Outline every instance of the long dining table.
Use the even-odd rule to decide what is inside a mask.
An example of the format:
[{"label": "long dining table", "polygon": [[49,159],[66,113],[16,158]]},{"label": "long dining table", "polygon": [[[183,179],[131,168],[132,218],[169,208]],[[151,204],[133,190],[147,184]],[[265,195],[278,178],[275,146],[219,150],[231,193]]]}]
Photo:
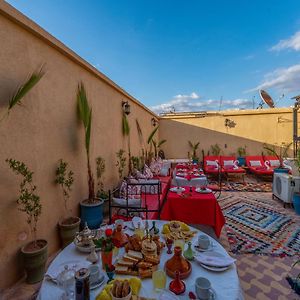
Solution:
[{"label": "long dining table", "polygon": [[186,186],[184,191],[180,193],[176,192],[172,192],[172,187],[168,193],[166,201],[162,209],[160,217],[163,220],[178,220],[190,224],[200,224],[212,226],[214,230],[217,237],[219,237],[221,233],[222,228],[225,223],[225,219],[221,209],[215,196],[212,192],[205,193],[197,192],[195,187],[188,187]]},{"label": "long dining table", "polygon": [[[244,300],[243,295],[235,263],[232,264],[226,271],[218,272],[208,271],[194,260],[191,261],[192,271],[190,275],[184,281],[186,285],[186,292],[183,294],[178,296],[178,299],[188,299],[188,293],[192,290],[195,294],[195,281],[197,277],[205,277],[210,281],[216,296],[215,299],[230,300]],[[75,245],[71,243],[59,253],[50,265],[47,271],[48,274],[56,274],[63,270],[64,266],[69,263],[73,264],[84,265],[88,263],[87,259],[88,253],[83,253],[76,249]],[[37,300],[50,300],[59,299],[64,291],[54,283],[45,278],[41,286]],[[153,298],[154,299],[160,299],[159,293],[154,291],[152,280],[151,278],[142,279],[142,286],[140,292],[140,296]],[[216,241],[208,235],[207,236],[210,240],[214,253],[228,257],[228,254],[224,248]],[[95,289],[91,290],[90,299],[94,300],[104,287],[106,282],[108,279],[105,273],[105,278],[104,283]],[[173,254],[167,254],[166,248],[161,255],[159,269],[164,269],[164,265],[167,260],[171,258]],[[191,240],[193,249],[197,242],[199,234],[206,234],[194,228],[190,227],[191,230],[195,230],[197,233]],[[131,222],[125,222],[126,228],[125,232],[131,236],[134,232],[129,228],[132,226]],[[167,222],[156,220],[156,225],[161,232],[163,225]],[[114,258],[114,261],[124,254],[124,248],[121,248],[119,252]],[[172,278],[167,276],[166,290],[167,289]],[[117,277],[124,278],[133,277],[128,275],[117,275]],[[102,266],[101,261],[99,263],[101,268]]]}]

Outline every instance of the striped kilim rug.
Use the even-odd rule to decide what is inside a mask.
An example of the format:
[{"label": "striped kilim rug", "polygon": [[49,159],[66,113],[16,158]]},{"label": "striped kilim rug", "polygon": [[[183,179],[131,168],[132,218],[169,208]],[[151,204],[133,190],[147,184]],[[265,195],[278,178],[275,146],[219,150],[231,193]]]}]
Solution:
[{"label": "striped kilim rug", "polygon": [[227,197],[218,201],[221,206],[226,220],[225,228],[231,251],[237,254],[247,253],[252,254],[279,256],[281,257],[298,255],[300,247],[300,218],[290,214],[289,211],[284,209],[281,204],[271,199],[264,199],[251,194],[251,196],[243,195],[236,197]]}]

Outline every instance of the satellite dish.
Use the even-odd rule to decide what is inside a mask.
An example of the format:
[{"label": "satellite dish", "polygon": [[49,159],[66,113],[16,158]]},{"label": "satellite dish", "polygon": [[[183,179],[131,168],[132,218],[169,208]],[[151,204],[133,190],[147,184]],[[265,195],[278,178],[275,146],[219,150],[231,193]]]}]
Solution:
[{"label": "satellite dish", "polygon": [[259,94],[262,100],[259,105],[259,106],[261,109],[264,103],[265,103],[271,108],[275,108],[275,106],[272,98],[266,91],[261,89],[260,91],[259,89]]}]

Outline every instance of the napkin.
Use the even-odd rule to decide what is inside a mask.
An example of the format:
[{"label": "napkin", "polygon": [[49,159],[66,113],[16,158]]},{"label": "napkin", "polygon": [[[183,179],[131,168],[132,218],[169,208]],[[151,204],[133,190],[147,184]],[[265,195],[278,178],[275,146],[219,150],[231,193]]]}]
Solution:
[{"label": "napkin", "polygon": [[195,257],[198,262],[201,263],[202,263],[208,266],[217,267],[226,267],[234,263],[236,260],[229,256],[225,256],[221,257],[215,256],[207,255],[204,253],[200,253],[202,254],[199,254]]}]

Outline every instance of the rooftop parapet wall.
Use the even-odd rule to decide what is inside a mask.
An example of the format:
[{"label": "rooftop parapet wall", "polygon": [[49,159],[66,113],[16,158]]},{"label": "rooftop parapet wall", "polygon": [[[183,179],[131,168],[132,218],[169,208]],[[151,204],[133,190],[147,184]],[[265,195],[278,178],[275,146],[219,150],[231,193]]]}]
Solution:
[{"label": "rooftop parapet wall", "polygon": [[[199,154],[200,156],[202,148],[207,153],[210,149],[211,145],[218,144],[222,150],[222,154],[237,154],[237,148],[246,146],[248,155],[260,155],[263,150],[263,144],[266,143],[273,145],[278,146],[283,142],[288,143],[292,142],[293,130],[293,121],[292,108],[276,108],[274,109],[268,109],[232,111],[204,112],[182,113],[168,114],[160,118],[160,135],[161,139],[168,139],[168,143],[164,145],[165,154],[170,158],[178,158],[187,157],[187,153],[191,150],[188,144],[188,140],[193,142],[200,141]],[[226,126],[226,119],[232,122],[233,127]]]},{"label": "rooftop parapet wall", "polygon": [[34,180],[38,188],[37,193],[41,196],[42,208],[42,215],[38,225],[38,237],[48,239],[50,254],[58,250],[59,246],[57,227],[58,220],[64,216],[63,201],[60,189],[54,185],[55,169],[60,158],[68,162],[74,173],[75,180],[69,205],[73,210],[74,214],[78,214],[78,203],[88,196],[86,158],[84,143],[84,129],[77,119],[76,102],[76,93],[78,84],[81,80],[85,85],[89,101],[93,109],[93,117],[90,150],[93,170],[95,170],[95,158],[100,155],[106,160],[105,189],[113,188],[118,182],[118,174],[116,164],[116,152],[121,148],[127,150],[127,142],[122,135],[122,101],[128,101],[131,106],[131,113],[128,118],[131,129],[131,150],[133,155],[138,155],[141,148],[135,123],[137,118],[146,138],[153,129],[151,119],[157,116],[134,98],[56,39],[5,2],[0,0],[0,116],[4,113],[7,106],[7,101],[18,85],[26,80],[28,75],[45,63],[46,74],[24,99],[24,107],[17,106],[6,119],[0,123],[0,210],[1,214],[0,221],[0,272],[1,276],[0,289],[8,287],[23,275],[19,257],[19,250],[30,238],[25,215],[17,209],[16,200],[18,196],[20,178],[10,170],[4,159],[11,157],[25,162],[34,173]]}]

